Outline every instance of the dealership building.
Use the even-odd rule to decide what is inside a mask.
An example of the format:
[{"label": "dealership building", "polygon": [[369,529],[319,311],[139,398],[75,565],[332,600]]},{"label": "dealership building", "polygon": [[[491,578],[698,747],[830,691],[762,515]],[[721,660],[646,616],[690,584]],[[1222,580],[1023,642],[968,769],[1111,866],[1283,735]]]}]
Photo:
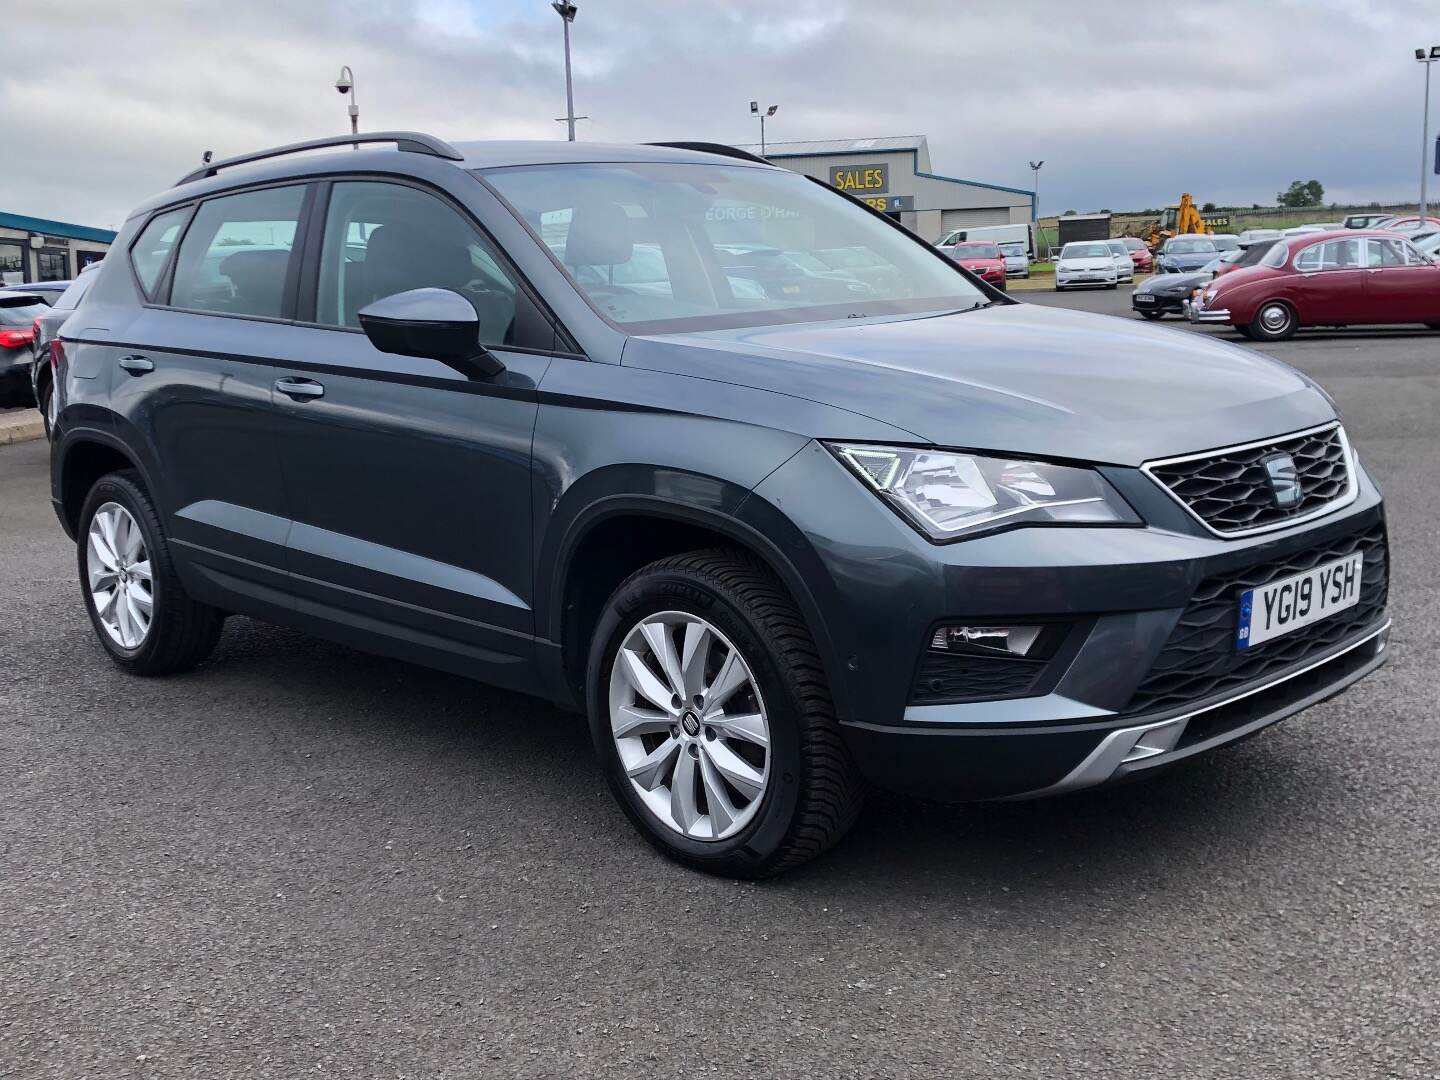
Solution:
[{"label": "dealership building", "polygon": [[102,258],[115,238],[113,231],[8,213],[0,212],[0,283],[9,284],[71,279],[85,266]]},{"label": "dealership building", "polygon": [[[927,140],[923,135],[897,137],[766,143],[764,157],[781,166],[819,179],[864,200],[893,217],[921,237],[934,243],[954,228],[1031,223],[1034,210],[1033,191],[940,175],[932,171]],[[759,155],[759,144],[740,147]]]}]

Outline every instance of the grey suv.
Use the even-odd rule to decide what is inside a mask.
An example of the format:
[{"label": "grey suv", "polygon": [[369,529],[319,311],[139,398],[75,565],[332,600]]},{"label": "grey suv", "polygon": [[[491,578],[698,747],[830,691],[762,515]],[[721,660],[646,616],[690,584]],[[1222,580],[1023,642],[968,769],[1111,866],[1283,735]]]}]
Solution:
[{"label": "grey suv", "polygon": [[[587,713],[601,766],[626,814],[659,850],[703,870],[755,878],[795,866],[834,843],[855,817],[867,782],[943,799],[1028,798],[1141,775],[1250,734],[1355,682],[1385,659],[1387,554],[1381,495],[1351,449],[1330,398],[1307,378],[1262,355],[1200,336],[1013,302],[870,208],[823,185],[726,147],[446,142],[393,132],[323,140],[212,163],[137,209],[52,349],[58,384],[52,497],[77,551],[84,601],[102,647],[126,670],[156,676],[196,666],[214,647],[227,614],[240,613],[541,696]],[[857,251],[877,271],[825,296],[725,251]]]}]

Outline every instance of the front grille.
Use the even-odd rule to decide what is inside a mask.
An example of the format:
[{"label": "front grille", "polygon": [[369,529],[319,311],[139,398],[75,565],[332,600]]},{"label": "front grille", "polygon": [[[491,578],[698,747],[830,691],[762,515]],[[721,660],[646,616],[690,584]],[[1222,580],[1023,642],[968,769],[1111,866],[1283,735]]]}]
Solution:
[{"label": "front grille", "polygon": [[1045,667],[1045,662],[1012,657],[989,657],[927,650],[922,656],[913,685],[910,700],[912,704],[936,704],[1018,697],[1029,693]]},{"label": "front grille", "polygon": [[[1346,445],[1339,425],[1242,449],[1220,451],[1212,455],[1147,466],[1147,471],[1205,524],[1221,534],[1239,534],[1315,513],[1345,496],[1350,489],[1351,479]],[[1265,462],[1281,453],[1292,456],[1301,492],[1298,502],[1288,507],[1279,506]]]},{"label": "front grille", "polygon": [[[1388,586],[1386,538],[1382,524],[1365,531],[1233,574],[1212,576],[1201,583],[1151,669],[1130,700],[1127,712],[1139,713],[1178,707],[1245,684],[1334,646],[1376,619],[1385,606]],[[1313,625],[1243,651],[1235,649],[1239,594],[1359,551],[1364,553],[1360,598],[1358,605]]]}]

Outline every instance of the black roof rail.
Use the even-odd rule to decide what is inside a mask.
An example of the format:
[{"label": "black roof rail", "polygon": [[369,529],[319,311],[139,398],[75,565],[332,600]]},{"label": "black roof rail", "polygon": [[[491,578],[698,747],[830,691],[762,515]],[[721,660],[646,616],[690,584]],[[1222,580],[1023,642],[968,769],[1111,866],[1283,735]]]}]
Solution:
[{"label": "black roof rail", "polygon": [[203,178],[215,176],[220,169],[310,150],[368,143],[395,143],[398,150],[424,154],[455,161],[464,160],[464,155],[444,141],[423,133],[407,131],[383,131],[313,139],[209,162],[183,176],[174,186],[179,186]]},{"label": "black roof rail", "polygon": [[764,158],[733,146],[709,142],[687,141],[670,141],[666,142],[653,142],[645,145],[695,151],[730,157],[762,164],[772,165],[773,163]]}]

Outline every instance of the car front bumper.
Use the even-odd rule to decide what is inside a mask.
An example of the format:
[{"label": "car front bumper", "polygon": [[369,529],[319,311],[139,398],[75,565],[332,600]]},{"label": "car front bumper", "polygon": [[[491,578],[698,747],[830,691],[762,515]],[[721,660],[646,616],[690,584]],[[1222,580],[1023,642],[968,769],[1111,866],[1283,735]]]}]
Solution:
[{"label": "car front bumper", "polygon": [[[858,483],[821,449],[822,459],[803,452],[765,480],[746,503],[746,514],[762,527],[767,507],[782,506],[810,540],[811,565],[798,567],[808,581],[829,586],[815,590],[811,618],[830,675],[842,731],[861,770],[878,786],[949,801],[1014,798],[1068,791],[1140,775],[1253,733],[1348,687],[1384,662],[1388,654],[1388,553],[1381,494],[1359,466],[1355,501],[1322,517],[1278,532],[1238,538],[1211,535],[1156,483],[1137,469],[1100,469],[1148,524],[1137,528],[1019,528],[946,544],[928,543],[879,500],[849,486]],[[1237,653],[1233,637],[1241,582],[1263,571],[1278,574],[1363,542],[1379,553],[1366,569],[1367,601],[1351,615],[1316,623],[1322,630]],[[1025,686],[992,690],[927,678],[928,643],[939,625],[1030,625],[1060,622],[1067,636],[1041,673]],[[1201,641],[1199,675],[1173,666]],[[1194,632],[1196,604],[1206,597],[1210,621]]]},{"label": "car front bumper", "polygon": [[1187,298],[1183,303],[1183,312],[1188,320],[1193,323],[1231,323],[1231,313],[1228,309],[1220,308],[1211,309],[1198,305]]},{"label": "car front bumper", "polygon": [[[1137,293],[1132,294],[1132,308],[1137,311],[1145,311],[1169,313],[1183,313],[1187,298],[1179,295],[1171,296],[1149,293]],[[1152,298],[1148,303],[1144,300],[1147,295]]]}]

